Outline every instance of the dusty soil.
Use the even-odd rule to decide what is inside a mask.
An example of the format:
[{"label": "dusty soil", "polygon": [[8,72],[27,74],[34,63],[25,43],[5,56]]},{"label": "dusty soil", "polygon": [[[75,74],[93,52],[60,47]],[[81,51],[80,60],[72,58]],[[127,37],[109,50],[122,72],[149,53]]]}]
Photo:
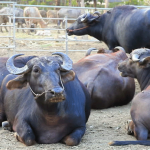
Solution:
[{"label": "dusty soil", "polygon": [[[91,113],[90,117],[87,123],[87,129],[85,134],[82,139],[81,143],[77,146],[70,147],[63,144],[57,143],[59,144],[36,144],[33,146],[28,147],[17,141],[14,136],[13,132],[11,132],[4,130],[0,127],[0,149],[5,150],[9,149],[18,150],[22,149],[31,150],[38,150],[42,149],[47,150],[52,149],[50,150],[64,149],[91,150],[95,149],[106,150],[113,150],[111,149],[118,150],[138,150],[136,149],[143,150],[148,150],[149,148],[145,146],[132,146],[114,147],[109,146],[108,143],[113,140],[135,140],[135,138],[129,135],[127,135],[125,127],[126,123],[127,120],[130,119],[130,104],[131,106],[130,102],[128,105],[101,110],[92,110]],[[43,50],[47,49],[49,50],[53,49],[64,50],[65,48],[65,44],[64,42],[60,42],[34,41],[36,42],[26,41],[21,40],[16,42],[17,50],[21,50],[25,49],[30,51],[26,52],[22,52],[28,55],[49,55],[52,53],[50,52],[31,52],[31,50],[34,50],[38,49]],[[91,42],[87,43],[83,42],[71,42],[70,41],[68,49],[81,50],[82,49],[86,50],[91,47],[99,48],[100,47],[106,48],[106,45],[104,43],[96,42]],[[68,52],[69,55],[73,60],[75,62],[80,59],[84,57],[85,52]],[[28,37],[26,33],[22,34],[23,33],[18,33],[17,36],[21,38],[32,37],[39,39],[37,38],[43,38],[40,36],[35,37],[34,35],[29,36]],[[4,56],[11,55],[13,51],[11,51],[11,49],[9,54],[7,50],[3,49],[2,48],[0,55],[0,56]],[[0,46],[5,45],[7,45],[8,41],[6,39],[2,39],[1,43],[0,41]],[[136,83],[136,93],[140,92],[139,86],[137,82]],[[2,35],[6,35],[5,31]],[[52,37],[55,35],[51,36]],[[21,52],[16,52],[19,53]]]}]

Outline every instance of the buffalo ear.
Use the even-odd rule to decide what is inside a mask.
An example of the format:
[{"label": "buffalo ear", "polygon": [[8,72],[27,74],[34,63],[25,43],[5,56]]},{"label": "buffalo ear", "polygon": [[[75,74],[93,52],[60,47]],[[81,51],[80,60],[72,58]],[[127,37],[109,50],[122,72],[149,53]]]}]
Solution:
[{"label": "buffalo ear", "polygon": [[20,89],[26,86],[27,85],[27,81],[25,75],[21,75],[19,76],[14,79],[9,81],[6,86],[7,88],[7,89],[11,90],[16,89]]},{"label": "buffalo ear", "polygon": [[73,70],[69,70],[71,71],[61,72],[61,74],[62,82],[65,83],[69,82],[70,81],[74,80],[75,76],[75,72]]},{"label": "buffalo ear", "polygon": [[139,62],[139,63],[142,67],[146,68],[150,67],[150,57],[148,57],[141,59]]}]

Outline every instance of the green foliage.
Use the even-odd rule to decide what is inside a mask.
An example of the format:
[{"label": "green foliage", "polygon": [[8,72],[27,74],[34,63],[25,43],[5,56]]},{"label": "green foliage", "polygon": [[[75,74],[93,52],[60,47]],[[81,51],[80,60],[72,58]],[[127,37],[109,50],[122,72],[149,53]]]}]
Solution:
[{"label": "green foliage", "polygon": [[124,5],[124,2],[112,2],[114,3],[109,3],[109,8],[115,8],[113,7]]},{"label": "green foliage", "polygon": [[77,6],[77,1],[76,0],[72,0],[72,6]]},{"label": "green foliage", "polygon": [[126,1],[125,4],[126,5],[143,5],[144,4],[144,0],[128,0],[130,1]]},{"label": "green foliage", "polygon": [[37,3],[37,1],[35,0],[31,0],[30,2],[29,0],[29,5],[36,5]]}]

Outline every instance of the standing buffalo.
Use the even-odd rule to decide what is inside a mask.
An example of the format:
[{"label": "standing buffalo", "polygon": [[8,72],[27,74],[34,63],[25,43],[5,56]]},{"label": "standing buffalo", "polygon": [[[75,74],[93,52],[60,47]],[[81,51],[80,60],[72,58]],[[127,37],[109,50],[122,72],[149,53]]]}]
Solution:
[{"label": "standing buffalo", "polygon": [[26,145],[33,145],[35,142],[40,143],[53,143],[62,142],[68,145],[78,145],[81,139],[85,132],[86,127],[86,123],[90,114],[90,109],[91,103],[89,94],[85,87],[80,82],[72,69],[72,62],[70,58],[65,54],[59,52],[53,54],[58,56],[48,57],[36,57],[28,61],[24,67],[20,68],[15,67],[13,63],[15,57],[21,56],[19,54],[15,55],[8,59],[6,66],[9,71],[14,75],[8,75],[3,81],[1,90],[2,98],[7,119],[9,127],[16,132],[16,137],[18,140]]},{"label": "standing buffalo", "polygon": [[138,81],[140,85],[142,92],[136,95],[132,101],[131,110],[130,112],[132,120],[128,122],[128,126],[127,131],[128,129],[128,134],[131,134],[135,136],[138,141],[115,141],[110,143],[110,145],[126,145],[131,144],[135,145],[138,144],[142,145],[146,145],[150,146],[150,141],[147,141],[148,136],[149,138],[150,128],[150,49],[146,49],[140,48],[142,49],[137,49],[132,52],[129,58],[120,63],[118,68],[121,72],[121,75],[124,77],[129,77],[136,78]]},{"label": "standing buffalo", "polygon": [[[26,18],[25,21],[27,25],[28,28],[36,28],[37,26],[37,24],[39,24],[41,28],[47,28],[48,22],[46,23],[43,19],[40,13],[40,12],[37,7],[25,7],[24,10],[24,15],[23,13],[24,17],[28,17],[30,18]],[[35,30],[31,29],[30,31],[28,29],[28,34],[31,32],[29,31],[33,32]]]},{"label": "standing buffalo", "polygon": [[[57,10],[48,10],[47,13],[47,18],[57,18]],[[52,23],[57,23],[57,19],[50,19],[49,21]]]},{"label": "standing buffalo", "polygon": [[[23,17],[23,9],[19,8],[15,8],[15,12],[13,9],[14,8],[4,7],[0,10],[0,14],[4,14],[6,15],[4,15],[0,16],[0,24],[3,23],[3,24],[7,24],[8,21],[9,23],[9,17],[13,17],[11,16],[5,14],[10,14],[11,14],[15,13],[15,17]],[[23,27],[24,29],[23,24],[25,24],[25,20],[22,18],[15,18],[15,23],[17,23],[17,27],[19,28],[20,25],[22,29]],[[5,26],[6,31],[8,32],[7,28]],[[11,19],[11,22],[13,22],[13,19]],[[22,31],[23,32],[24,32],[23,28]],[[2,28],[1,31],[2,33]],[[18,33],[18,29],[17,30]]]},{"label": "standing buffalo", "polygon": [[[67,19],[75,19],[80,16],[83,12],[81,9],[71,9],[61,8],[57,13],[57,17],[59,18],[63,18],[67,17]],[[62,20],[58,20],[58,24],[57,24],[59,27],[62,21],[62,28],[65,28],[65,22],[61,19]],[[75,21],[73,20],[68,20],[68,23],[72,23]]]},{"label": "standing buffalo", "polygon": [[40,13],[43,18],[47,18],[47,12],[44,10],[39,10]]},{"label": "standing buffalo", "polygon": [[[135,90],[135,86],[134,81],[132,78],[124,78],[120,76],[120,71],[116,68],[118,67],[118,63],[121,62],[127,58],[126,54],[123,48],[119,47],[117,47],[112,51],[110,51],[106,53],[101,53],[88,56],[80,60],[76,63],[73,66],[73,68],[81,82],[86,86],[91,96],[92,102],[92,108],[97,109],[101,109],[108,108],[113,106],[124,105],[131,101],[134,95]],[[91,49],[89,49],[88,53],[85,55],[89,55],[89,51],[91,51]]]},{"label": "standing buffalo", "polygon": [[121,46],[125,49],[127,53],[129,53],[134,49],[141,47],[146,47],[150,48],[150,41],[149,43],[150,35],[150,29],[149,31],[150,23],[150,8],[138,9],[136,7],[132,6],[118,6],[100,16],[98,12],[93,13],[98,15],[96,16],[89,13],[88,13],[81,16],[67,29],[68,35],[79,35],[79,36],[88,34],[88,35],[92,36],[101,41],[105,42],[109,48],[110,49],[112,49],[117,46]]}]

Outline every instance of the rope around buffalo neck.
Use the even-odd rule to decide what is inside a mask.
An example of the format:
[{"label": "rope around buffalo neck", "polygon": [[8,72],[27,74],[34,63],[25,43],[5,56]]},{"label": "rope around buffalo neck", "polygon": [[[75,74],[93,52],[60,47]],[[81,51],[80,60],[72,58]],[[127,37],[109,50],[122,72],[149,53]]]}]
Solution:
[{"label": "rope around buffalo neck", "polygon": [[[51,92],[49,91],[45,91],[40,94],[36,94],[32,89],[30,86],[31,93],[32,92],[35,96],[37,98],[41,96],[45,93]],[[61,77],[61,75],[59,74],[61,85],[63,89],[63,92],[65,88],[64,87]]]}]

